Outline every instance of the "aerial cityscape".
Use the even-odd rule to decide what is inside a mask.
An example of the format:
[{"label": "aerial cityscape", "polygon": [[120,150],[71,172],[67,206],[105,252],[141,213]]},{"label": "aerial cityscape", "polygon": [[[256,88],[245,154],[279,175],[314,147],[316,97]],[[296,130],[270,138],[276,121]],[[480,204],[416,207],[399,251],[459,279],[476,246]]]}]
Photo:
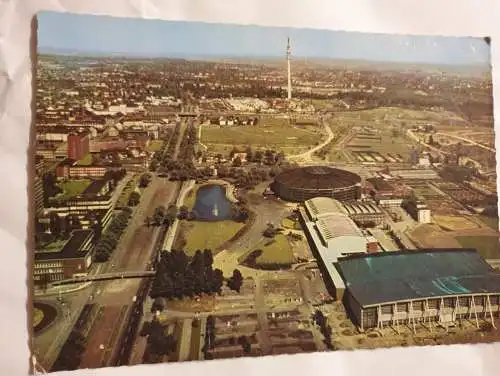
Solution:
[{"label": "aerial cityscape", "polygon": [[42,370],[51,371],[329,351],[500,341],[500,254],[492,84],[488,38],[405,36],[116,18],[43,12],[38,18],[38,53],[35,73],[35,177],[31,194],[35,227],[33,256],[33,351]]}]

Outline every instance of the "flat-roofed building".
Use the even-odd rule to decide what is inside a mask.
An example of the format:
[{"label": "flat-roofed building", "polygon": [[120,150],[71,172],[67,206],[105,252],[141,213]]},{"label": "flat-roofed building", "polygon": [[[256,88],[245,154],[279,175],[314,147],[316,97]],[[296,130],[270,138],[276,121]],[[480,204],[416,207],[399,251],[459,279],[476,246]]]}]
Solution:
[{"label": "flat-roofed building", "polygon": [[411,198],[405,201],[403,206],[411,217],[415,220],[422,224],[427,224],[432,222],[431,211],[430,209],[424,201],[424,200],[416,196],[412,196]]},{"label": "flat-roofed building", "polygon": [[44,195],[43,180],[39,176],[35,176],[34,181],[34,196],[33,194],[34,202],[34,207],[35,215],[37,215],[43,212],[44,204]]},{"label": "flat-roofed building", "polygon": [[35,284],[48,283],[74,277],[80,275],[87,275],[91,268],[92,264],[92,254],[94,247],[94,232],[91,230],[77,230],[72,232],[69,239],[64,242],[47,245],[43,248],[35,250],[35,258],[33,268],[33,275]]},{"label": "flat-roofed building", "polygon": [[342,295],[345,288],[342,284],[340,278],[333,265],[339,259],[355,254],[362,254],[378,250],[378,245],[375,239],[368,234],[364,233],[349,216],[344,206],[339,202],[332,199],[322,197],[318,197],[305,201],[303,206],[299,208],[301,224],[311,248],[323,270],[327,275],[326,283],[331,291],[335,290],[334,295],[338,297]]},{"label": "flat-roofed building", "polygon": [[392,171],[392,174],[402,179],[407,180],[435,180],[439,179],[439,175],[434,170],[430,169],[409,169],[407,170],[402,170]]},{"label": "flat-roofed building", "polygon": [[369,202],[355,202],[351,203],[344,203],[343,205],[348,215],[352,219],[357,223],[361,225],[378,225],[382,223],[385,219],[385,215],[379,207],[375,203]]},{"label": "flat-roofed building", "polygon": [[474,322],[479,328],[479,320],[491,320],[494,324],[494,317],[500,317],[500,274],[496,271],[473,249],[427,249],[379,253],[370,255],[358,255],[338,260],[335,266],[346,288],[344,301],[354,323],[361,329],[392,327],[396,329],[404,325],[416,330],[416,326],[424,324],[428,326],[434,324],[449,325],[463,319]]},{"label": "flat-roofed building", "polygon": [[101,178],[105,175],[108,170],[106,166],[95,165],[81,166],[77,165],[77,161],[67,158],[57,165],[56,170],[56,176],[59,178]]}]

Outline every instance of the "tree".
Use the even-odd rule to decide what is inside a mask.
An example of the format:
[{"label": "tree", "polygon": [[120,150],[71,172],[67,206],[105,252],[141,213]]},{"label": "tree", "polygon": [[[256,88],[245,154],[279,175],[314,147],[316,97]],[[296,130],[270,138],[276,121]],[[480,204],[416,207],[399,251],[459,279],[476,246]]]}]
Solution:
[{"label": "tree", "polygon": [[262,151],[258,150],[254,153],[253,158],[253,162],[259,163],[261,162],[263,158],[263,154]]},{"label": "tree", "polygon": [[267,226],[266,230],[263,232],[263,236],[269,238],[274,238],[276,235],[278,231],[277,230],[274,226],[273,224],[269,223]]},{"label": "tree", "polygon": [[142,175],[139,181],[139,186],[143,188],[147,187],[148,186],[152,179],[152,177],[150,173],[146,173]]},{"label": "tree", "polygon": [[207,267],[211,267],[213,263],[213,258],[212,251],[209,249],[204,249],[203,254],[204,261],[204,265]]},{"label": "tree", "polygon": [[229,154],[229,158],[232,159],[237,152],[238,154],[238,149],[235,147],[233,147],[230,152]]},{"label": "tree", "polygon": [[159,161],[156,159],[152,159],[151,164],[150,162],[149,170],[152,171],[156,171],[158,169],[159,165]]},{"label": "tree", "polygon": [[232,165],[234,167],[241,167],[242,165],[242,161],[240,157],[238,156],[233,160]]},{"label": "tree", "polygon": [[49,226],[51,234],[56,238],[60,237],[61,236],[62,228],[61,219],[57,213],[55,212],[51,212],[49,218]]},{"label": "tree", "polygon": [[237,291],[239,294],[243,281],[243,277],[241,273],[238,269],[233,270],[233,274],[229,279],[227,283],[228,287],[232,290]]},{"label": "tree", "polygon": [[166,211],[164,207],[162,206],[160,206],[156,208],[153,215],[153,223],[158,226],[164,223],[164,220],[166,215]]},{"label": "tree", "polygon": [[240,336],[238,339],[238,344],[242,346],[244,353],[250,353],[251,349],[251,345],[247,336]]},{"label": "tree", "polygon": [[215,292],[220,293],[223,285],[224,280],[223,273],[220,269],[215,269],[213,272],[212,291]]},{"label": "tree", "polygon": [[187,206],[184,205],[179,208],[178,219],[183,220],[188,218],[189,214],[189,210]]},{"label": "tree", "polygon": [[251,146],[248,146],[246,149],[246,159],[248,162],[252,162],[253,160],[253,152]]},{"label": "tree", "polygon": [[136,191],[132,191],[129,196],[128,203],[129,206],[134,206],[138,205],[138,204],[140,200],[140,194]]}]

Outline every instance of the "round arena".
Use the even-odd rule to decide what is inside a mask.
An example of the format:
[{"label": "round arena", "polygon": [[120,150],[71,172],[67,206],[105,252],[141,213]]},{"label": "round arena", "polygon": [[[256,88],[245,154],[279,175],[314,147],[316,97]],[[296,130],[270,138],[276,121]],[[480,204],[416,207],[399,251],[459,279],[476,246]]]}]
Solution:
[{"label": "round arena", "polygon": [[316,197],[328,197],[343,201],[349,201],[359,199],[361,192],[361,178],[357,174],[344,170],[323,166],[309,166],[288,170],[276,176],[274,181],[270,187],[273,192],[283,200],[295,202],[301,202]]}]

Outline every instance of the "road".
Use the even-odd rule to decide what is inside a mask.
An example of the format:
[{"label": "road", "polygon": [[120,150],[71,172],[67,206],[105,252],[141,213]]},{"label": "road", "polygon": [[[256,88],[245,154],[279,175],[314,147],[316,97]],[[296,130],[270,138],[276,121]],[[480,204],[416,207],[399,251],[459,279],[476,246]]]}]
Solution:
[{"label": "road", "polygon": [[[173,223],[169,228],[165,237],[165,239],[162,250],[171,251],[176,236],[179,223],[179,220],[176,218]],[[191,180],[184,183],[181,188],[180,192],[176,201],[177,208],[180,208],[182,206],[187,195],[195,186],[195,180]]]},{"label": "road", "polygon": [[[118,323],[119,327],[117,340],[109,346],[113,349],[108,358],[103,361],[107,366],[116,366],[128,364],[132,352],[143,313],[144,302],[151,287],[152,279],[144,279],[136,284],[125,289],[122,294],[127,296],[130,304],[123,321]],[[137,231],[135,246],[128,252],[127,263],[121,265],[117,270],[149,270],[149,265],[153,265],[162,250],[163,243],[167,233],[164,227],[147,227],[143,225]],[[194,180],[182,185],[177,182],[170,182],[165,179],[155,178],[155,181],[161,180],[164,187],[169,187],[166,192],[162,192],[148,207],[148,217],[152,216],[156,207],[161,206],[167,207],[175,202],[178,207],[182,204],[187,193],[194,185]],[[186,129],[186,121],[181,121],[180,130],[173,156],[174,161],[178,158],[180,148]],[[104,301],[112,301],[114,290],[110,289],[110,297]],[[90,365],[89,368],[95,368],[100,365]],[[146,245],[147,252],[143,251]],[[169,231],[175,226],[170,226]],[[175,229],[173,237],[175,238]]]},{"label": "road", "polygon": [[322,118],[321,122],[327,134],[327,138],[325,141],[309,150],[303,153],[295,155],[291,155],[286,158],[289,160],[294,161],[300,161],[298,160],[307,161],[311,161],[312,159],[312,155],[316,152],[320,150],[327,145],[333,140],[334,136],[334,135],[330,127],[326,123]]},{"label": "road", "polygon": [[411,131],[413,130],[407,130],[407,135],[412,139],[423,146],[440,154],[445,155],[451,154],[449,153],[437,148],[430,145],[420,140],[420,138]]},{"label": "road", "polygon": [[[106,272],[134,271],[149,270],[157,239],[163,234],[161,227],[148,227],[144,224],[146,217],[153,215],[155,208],[161,205],[167,206],[174,201],[178,190],[178,183],[167,181],[166,179],[154,177],[148,188],[151,196],[145,197],[146,191],[141,200],[142,205],[137,210],[129,226],[129,237],[125,243],[118,247],[116,256]],[[108,282],[99,282],[93,290],[97,296],[94,300],[104,307],[104,313],[108,310],[115,310],[117,306],[127,305],[126,311],[121,320],[117,319],[114,323],[117,333],[115,341],[105,346],[110,349],[108,354],[102,358],[96,357],[87,357],[85,367],[90,368],[96,368],[104,364],[109,364],[116,356],[120,357],[124,355],[123,350],[128,343],[127,341],[122,345],[117,346],[117,343],[122,341],[122,334],[123,330],[129,331],[126,335],[136,335],[132,331],[131,319],[137,312],[138,305],[133,303],[134,295],[137,300],[146,296],[148,288],[146,281],[125,279]],[[105,322],[99,322],[96,326],[87,340],[89,344],[94,343],[93,336],[100,337],[100,332],[110,329]],[[91,352],[95,350],[87,348],[85,352]],[[120,351],[117,356],[115,349]]]},{"label": "road", "polygon": [[474,141],[467,138],[462,137],[446,133],[438,132],[435,134],[447,137],[452,138],[466,142],[469,144],[473,145],[488,151],[495,153],[495,149],[488,147],[480,143],[478,143]]},{"label": "road", "polygon": [[[151,183],[144,191],[139,204],[135,209],[129,225],[120,239],[119,243],[108,262],[100,266],[100,272],[105,273],[124,271],[148,270],[152,249],[152,245],[159,234],[159,228],[149,228],[144,225],[147,216],[152,216],[156,207],[160,205],[168,206],[175,199],[178,188],[178,183],[170,182],[165,179],[154,177]],[[140,286],[140,280],[118,280],[92,283],[90,287],[85,289],[64,295],[64,298],[70,306],[70,317],[58,321],[49,332],[35,339],[35,347],[38,351],[41,363],[46,369],[50,369],[59,351],[74,325],[76,320],[84,305],[91,301],[98,303],[104,307],[104,315],[109,315],[116,310],[116,306],[129,305]],[[88,339],[89,344],[95,342],[94,336],[99,337],[99,332],[107,330],[105,321],[96,323]],[[97,357],[89,357],[84,353],[87,367],[100,367],[104,360]],[[120,329],[123,323],[114,319],[114,324]],[[56,296],[41,299],[56,302]]]}]

